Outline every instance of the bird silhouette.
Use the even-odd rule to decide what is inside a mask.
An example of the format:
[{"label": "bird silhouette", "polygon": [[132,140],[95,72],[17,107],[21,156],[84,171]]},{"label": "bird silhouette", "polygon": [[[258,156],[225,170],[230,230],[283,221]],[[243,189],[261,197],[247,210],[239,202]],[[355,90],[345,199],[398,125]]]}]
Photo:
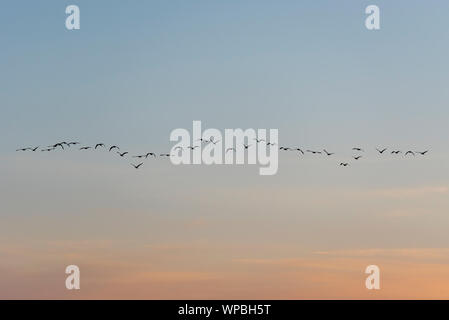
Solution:
[{"label": "bird silhouette", "polygon": [[326,149],[323,150],[327,156],[330,156],[334,154],[335,153],[331,153],[327,151],[326,150]]},{"label": "bird silhouette", "polygon": [[139,169],[139,167],[143,165],[143,163],[139,163],[138,165],[131,164],[135,169]]},{"label": "bird silhouette", "polygon": [[64,148],[63,143],[56,143],[56,144],[48,146],[46,147],[48,148],[52,148],[56,149],[58,146],[62,148],[63,150]]},{"label": "bird silhouette", "polygon": [[307,150],[305,151],[313,154],[321,154],[321,152],[319,151]]},{"label": "bird silhouette", "polygon": [[116,149],[120,150],[121,149],[117,146],[114,145],[109,148],[109,152],[114,149]]},{"label": "bird silhouette", "polygon": [[67,143],[67,146],[71,147],[69,146],[73,145],[76,145],[81,143],[74,141],[76,142],[71,142]]},{"label": "bird silhouette", "polygon": [[234,148],[227,148],[225,152],[226,153],[229,151],[234,151],[235,153],[236,149]]},{"label": "bird silhouette", "polygon": [[356,160],[358,160],[363,156],[354,156],[353,158]]},{"label": "bird silhouette", "polygon": [[40,146],[38,146],[34,148],[30,148],[31,151],[35,152],[39,147]]},{"label": "bird silhouette", "polygon": [[23,151],[32,150],[32,149],[28,147],[26,148],[21,148],[16,150],[16,152],[19,151]]},{"label": "bird silhouette", "polygon": [[99,143],[95,145],[95,149],[97,149],[99,147],[104,147],[106,146],[102,143]]},{"label": "bird silhouette", "polygon": [[346,163],[342,162],[341,161],[340,166],[345,166],[343,167],[349,166],[349,163]]},{"label": "bird silhouette", "polygon": [[305,154],[303,150],[300,148],[295,148],[296,151],[299,151],[303,156]]},{"label": "bird silhouette", "polygon": [[143,158],[147,159],[149,155],[150,156],[151,155],[155,157],[157,156],[153,153],[151,152],[147,153],[145,155],[141,155],[133,156],[133,158]]},{"label": "bird silhouette", "polygon": [[170,157],[170,154],[168,153],[163,153],[159,155],[162,157]]},{"label": "bird silhouette", "polygon": [[118,154],[122,157],[123,157],[130,152],[122,152],[124,153],[117,152],[117,154]]},{"label": "bird silhouette", "polygon": [[200,146],[188,146],[187,148],[191,150],[193,150],[199,147]]},{"label": "bird silhouette", "polygon": [[396,155],[402,152],[399,150],[394,150],[390,152],[392,153],[390,154],[396,154]]},{"label": "bird silhouette", "polygon": [[265,140],[263,139],[254,138],[254,140],[257,142],[255,143],[265,142]]},{"label": "bird silhouette", "polygon": [[429,150],[428,150],[421,152],[417,151],[415,152],[421,155],[426,155],[426,152],[427,154]]},{"label": "bird silhouette", "polygon": [[359,147],[355,147],[353,148],[352,149],[352,150],[361,152],[365,151],[361,148]]},{"label": "bird silhouette", "polygon": [[414,156],[415,156],[415,153],[414,152],[409,150],[409,151],[406,152],[405,155],[406,156],[410,154]]},{"label": "bird silhouette", "polygon": [[146,160],[148,157],[149,155],[150,157],[150,155],[154,157],[156,157],[156,154],[152,152],[148,152],[145,156]]},{"label": "bird silhouette", "polygon": [[46,148],[48,149],[44,149],[40,150],[43,152],[47,152],[52,151],[55,149],[53,148]]},{"label": "bird silhouette", "polygon": [[273,145],[271,146],[275,146],[277,144],[275,143],[268,142],[267,145],[268,146]]},{"label": "bird silhouette", "polygon": [[244,148],[247,149],[251,146],[250,144],[248,145],[249,144],[244,144]]},{"label": "bird silhouette", "polygon": [[386,148],[385,148],[381,150],[377,148],[375,149],[381,154],[382,154],[388,149]]},{"label": "bird silhouette", "polygon": [[83,147],[82,147],[78,150],[87,150],[92,148],[88,146],[87,146]]}]

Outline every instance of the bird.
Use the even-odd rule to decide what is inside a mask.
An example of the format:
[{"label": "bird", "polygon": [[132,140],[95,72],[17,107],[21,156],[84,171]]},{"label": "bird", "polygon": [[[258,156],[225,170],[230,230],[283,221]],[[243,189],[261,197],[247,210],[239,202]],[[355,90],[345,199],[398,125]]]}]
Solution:
[{"label": "bird", "polygon": [[406,157],[409,153],[410,154],[414,156],[415,156],[415,153],[414,152],[409,150],[409,152],[408,150],[405,154]]},{"label": "bird", "polygon": [[268,142],[267,145],[268,146],[273,145],[273,146],[277,144],[275,143]]},{"label": "bird", "polygon": [[193,150],[198,147],[200,146],[189,146],[186,148]]},{"label": "bird", "polygon": [[32,150],[32,149],[28,147],[29,148],[22,148],[15,150],[18,151],[23,151]]},{"label": "bird", "polygon": [[254,140],[257,142],[255,143],[265,142],[265,140],[263,139],[254,138]]},{"label": "bird", "polygon": [[219,141],[220,143],[220,140],[216,141],[215,142],[212,138],[212,136],[210,142],[214,144],[215,146]]},{"label": "bird", "polygon": [[296,151],[298,151],[304,155],[304,151],[300,148],[295,148]]},{"label": "bird", "polygon": [[390,152],[392,153],[390,154],[396,154],[396,155],[402,152],[399,150],[394,150]]},{"label": "bird", "polygon": [[54,148],[54,149],[58,147],[59,145],[63,150],[64,148],[63,143],[56,143],[56,144],[48,146],[46,147],[49,148]]},{"label": "bird", "polygon": [[202,138],[198,139],[195,141],[200,141],[204,143],[208,143],[209,141],[209,140]]},{"label": "bird", "polygon": [[361,148],[359,147],[355,147],[353,148],[352,149],[352,150],[361,152],[365,151]]},{"label": "bird", "polygon": [[116,149],[120,150],[121,149],[117,146],[114,145],[109,148],[109,152],[114,149]]},{"label": "bird", "polygon": [[104,147],[106,146],[102,143],[98,143],[97,145],[96,143],[95,149],[97,149],[97,147]]},{"label": "bird", "polygon": [[140,166],[144,164],[143,163],[139,163],[138,165],[131,164],[135,169],[139,169]]},{"label": "bird", "polygon": [[386,148],[385,148],[381,150],[380,151],[377,147],[376,150],[381,154],[382,154],[388,149]]},{"label": "bird", "polygon": [[313,154],[321,154],[321,152],[319,151],[307,150],[305,151]]},{"label": "bird", "polygon": [[417,151],[415,152],[422,155],[426,155],[426,152],[427,154],[429,150],[428,150],[421,152]]},{"label": "bird", "polygon": [[44,149],[40,150],[43,152],[47,152],[52,151],[55,149],[53,148],[46,148],[48,149]]},{"label": "bird", "polygon": [[30,148],[31,151],[35,152],[39,147],[40,146],[38,146],[34,148]]},{"label": "bird", "polygon": [[135,158],[148,158],[149,155],[151,155],[155,157],[157,156],[153,153],[151,152],[147,153],[145,155],[141,155],[133,156]]},{"label": "bird", "polygon": [[162,157],[166,156],[164,157],[170,157],[170,154],[168,153],[163,153],[159,155]]},{"label": "bird", "polygon": [[127,152],[122,152],[124,153],[117,152],[117,154],[118,154],[122,157],[123,157],[127,154],[129,153]]},{"label": "bird", "polygon": [[346,163],[342,162],[341,161],[340,166],[344,166],[345,167],[349,165],[349,163]]},{"label": "bird", "polygon": [[327,149],[323,149],[323,150],[327,156],[330,156],[334,154],[335,153],[331,153],[327,151],[325,150]]},{"label": "bird", "polygon": [[289,150],[292,150],[292,148],[288,147],[284,147],[282,146],[278,149],[282,150],[287,151]]},{"label": "bird", "polygon": [[151,156],[149,155],[156,157],[156,154],[152,152],[148,152],[145,156],[146,160],[148,157],[149,156]]},{"label": "bird", "polygon": [[82,147],[78,150],[87,150],[91,148],[92,147],[86,146],[84,147]]},{"label": "bird", "polygon": [[250,145],[244,144],[244,148],[247,149],[252,145]]},{"label": "bird", "polygon": [[356,160],[358,160],[363,156],[354,156],[353,158]]},{"label": "bird", "polygon": [[67,143],[67,146],[71,147],[69,146],[73,145],[81,144],[78,142],[68,142],[70,143]]},{"label": "bird", "polygon": [[229,151],[234,151],[235,153],[236,149],[234,148],[229,148],[227,149],[226,149],[225,153],[227,153]]}]

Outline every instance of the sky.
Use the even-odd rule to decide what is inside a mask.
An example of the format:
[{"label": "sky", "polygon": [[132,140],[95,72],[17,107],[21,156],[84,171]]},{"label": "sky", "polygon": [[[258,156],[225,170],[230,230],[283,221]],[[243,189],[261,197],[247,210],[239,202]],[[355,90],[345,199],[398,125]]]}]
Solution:
[{"label": "sky", "polygon": [[[0,298],[7,299],[445,299],[449,298],[448,226],[449,222],[448,80],[449,32],[447,17],[449,3],[438,1],[213,1],[6,1],[0,2]],[[169,132],[180,127],[192,130],[192,121],[201,120],[203,128],[278,128],[280,144],[336,152],[331,158],[280,152],[278,174],[260,177],[257,166],[172,165],[166,158],[147,160],[141,170],[134,170],[127,159],[103,150],[82,152],[76,149],[51,152],[16,152],[17,147],[45,146],[64,140],[80,141],[83,145],[116,144],[132,154],[170,151]],[[380,7],[381,30],[371,31],[365,29],[365,7],[373,3]],[[365,289],[365,267],[374,263],[381,269],[381,290]],[[81,271],[81,290],[65,289],[65,266],[77,264]],[[65,7],[78,4],[81,14],[81,30],[65,29]],[[377,154],[375,147],[430,152],[425,156],[408,157]],[[366,149],[361,161],[351,161],[354,145]],[[339,168],[338,163],[350,159],[351,167]]]}]

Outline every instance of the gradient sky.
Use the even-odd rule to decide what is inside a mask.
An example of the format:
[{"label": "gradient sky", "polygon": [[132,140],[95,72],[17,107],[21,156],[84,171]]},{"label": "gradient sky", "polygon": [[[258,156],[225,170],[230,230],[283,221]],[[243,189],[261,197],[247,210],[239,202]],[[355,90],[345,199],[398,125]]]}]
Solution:
[{"label": "gradient sky", "polygon": [[[449,167],[448,134],[449,32],[448,21],[449,3],[441,1],[164,1],[6,1],[0,2],[0,178],[0,298],[222,298],[344,298],[449,298]],[[306,157],[301,159],[291,153],[281,154],[277,176],[259,176],[257,166],[174,166],[162,159],[148,161],[140,171],[131,168],[128,161],[104,152],[88,152],[16,153],[17,147],[44,146],[63,140],[77,140],[89,146],[96,143],[117,144],[134,154],[148,151],[167,152],[170,148],[169,133],[175,128],[191,129],[193,120],[201,120],[204,128],[278,128],[281,144],[336,151],[335,159]],[[431,150],[427,157],[378,157],[374,147],[408,150]],[[381,291],[371,292],[365,289],[365,266],[375,264],[381,268]],[[64,268],[73,263],[81,268],[81,291],[66,291]],[[366,5],[377,4],[381,11],[381,31],[368,31],[364,25]],[[65,6],[76,3],[81,9],[81,30],[65,30]],[[350,159],[353,145],[366,148],[366,158],[347,169],[338,167],[339,161]]]}]

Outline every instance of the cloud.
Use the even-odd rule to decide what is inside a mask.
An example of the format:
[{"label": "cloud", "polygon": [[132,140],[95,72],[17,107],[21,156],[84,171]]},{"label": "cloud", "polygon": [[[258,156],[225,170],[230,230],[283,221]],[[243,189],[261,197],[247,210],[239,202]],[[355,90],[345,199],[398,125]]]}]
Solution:
[{"label": "cloud", "polygon": [[417,197],[421,197],[433,195],[444,195],[449,193],[449,187],[445,186],[424,186],[420,187],[415,187],[393,188],[389,188],[375,189],[370,192],[372,195],[384,197],[402,198]]},{"label": "cloud", "polygon": [[322,255],[338,257],[381,257],[397,259],[407,258],[411,258],[418,259],[424,261],[428,261],[428,259],[446,259],[449,263],[449,248],[394,248],[390,249],[380,248],[373,248],[369,249],[351,249],[347,250],[321,251],[317,251],[312,254],[318,255]]}]

